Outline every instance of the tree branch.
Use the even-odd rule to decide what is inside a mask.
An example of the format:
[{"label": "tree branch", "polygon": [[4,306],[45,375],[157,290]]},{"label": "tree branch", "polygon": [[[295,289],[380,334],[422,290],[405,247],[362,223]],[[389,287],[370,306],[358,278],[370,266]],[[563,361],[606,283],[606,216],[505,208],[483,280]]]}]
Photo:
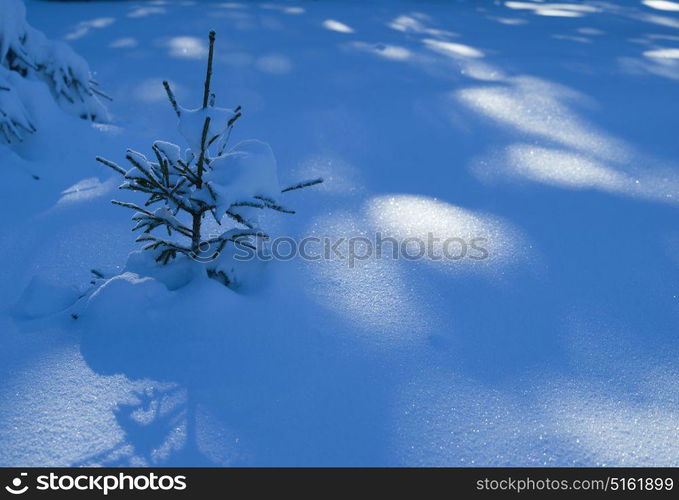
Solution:
[{"label": "tree branch", "polygon": [[97,156],[95,160],[104,165],[114,170],[124,176],[126,176],[127,172],[121,167],[115,163],[111,161],[105,159],[101,157]]},{"label": "tree branch", "polygon": [[210,85],[212,73],[212,68],[214,49],[215,33],[214,29],[209,32],[209,47],[208,62],[205,82],[204,87],[203,108],[207,108],[209,102],[210,92]]},{"label": "tree branch", "polygon": [[316,178],[318,179],[314,179],[302,181],[294,185],[288,187],[281,190],[281,193],[285,193],[287,192],[304,188],[319,184],[325,181],[321,178]]},{"label": "tree branch", "polygon": [[178,118],[179,117],[181,116],[181,112],[176,100],[174,94],[171,89],[168,81],[163,81],[163,85],[167,94],[169,100]]}]

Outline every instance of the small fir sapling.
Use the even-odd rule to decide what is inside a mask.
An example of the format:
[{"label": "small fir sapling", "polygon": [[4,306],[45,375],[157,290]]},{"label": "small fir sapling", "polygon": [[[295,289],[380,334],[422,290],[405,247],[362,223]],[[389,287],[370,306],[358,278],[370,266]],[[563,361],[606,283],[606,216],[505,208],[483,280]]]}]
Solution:
[{"label": "small fir sapling", "polygon": [[[142,232],[136,241],[144,243],[142,250],[150,252],[159,265],[168,265],[180,256],[204,263],[207,275],[230,287],[235,285],[231,276],[218,265],[218,258],[228,244],[245,245],[253,250],[269,236],[260,226],[259,211],[270,210],[290,214],[296,213],[282,205],[277,201],[281,194],[322,183],[322,179],[307,180],[282,189],[278,181],[276,162],[270,147],[265,143],[255,140],[244,141],[229,149],[229,139],[234,125],[242,115],[240,105],[234,109],[219,108],[215,105],[216,97],[211,91],[215,31],[209,33],[209,51],[201,107],[192,110],[180,106],[168,82],[163,82],[169,101],[179,121],[178,129],[189,147],[184,154],[178,145],[158,140],[152,146],[153,160],[138,152],[128,150],[126,157],[132,168],[126,169],[111,161],[97,157],[98,161],[121,175],[125,179],[120,188],[146,194],[146,202],[142,205],[114,200],[114,204],[134,210],[132,219],[135,223],[133,230]],[[211,217],[221,229],[218,235],[205,230],[205,217]]]}]

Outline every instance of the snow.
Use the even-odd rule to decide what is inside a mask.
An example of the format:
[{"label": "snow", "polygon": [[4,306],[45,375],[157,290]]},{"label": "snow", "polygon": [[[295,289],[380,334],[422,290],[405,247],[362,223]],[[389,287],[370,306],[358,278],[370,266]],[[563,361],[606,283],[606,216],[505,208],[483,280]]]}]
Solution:
[{"label": "snow", "polygon": [[22,294],[14,309],[14,314],[20,317],[33,319],[58,313],[68,308],[74,304],[83,293],[74,286],[65,287],[46,282],[40,277],[36,276],[31,281]]},{"label": "snow", "polygon": [[[108,103],[112,124],[95,124],[63,112],[45,81],[0,73],[22,100],[12,114],[28,118],[37,130],[11,149],[0,145],[0,160],[6,185],[1,194],[0,273],[0,466],[119,465],[415,465],[678,466],[679,406],[676,278],[679,246],[675,204],[679,196],[676,87],[679,77],[676,1],[459,2],[180,2],[47,2],[27,0],[27,20],[50,40],[65,41],[85,60],[114,102]],[[228,201],[258,193],[296,210],[296,214],[264,213],[258,223],[274,237],[428,236],[487,239],[488,260],[366,259],[349,264],[341,259],[233,263],[231,246],[209,265],[243,286],[230,289],[204,274],[205,265],[180,255],[171,266],[161,266],[135,243],[128,212],[109,203],[112,198],[144,204],[139,194],[115,190],[121,177],[93,160],[98,155],[124,166],[127,148],[150,155],[154,144],[173,160],[186,156],[186,139],[195,147],[206,111],[188,112],[201,99],[209,28],[218,31],[212,84],[220,106],[243,109],[223,158],[215,162],[207,177]],[[181,132],[161,81],[169,81],[186,116]],[[279,188],[320,176],[326,182],[308,189],[281,194]],[[222,132],[231,110],[215,110],[212,133]],[[2,18],[3,34],[21,25]],[[64,53],[69,65],[84,73],[86,68]],[[215,234],[232,229],[214,224],[208,229]],[[93,268],[105,276],[91,285]]]},{"label": "snow", "polygon": [[264,197],[275,200],[280,196],[281,186],[279,186],[276,160],[269,145],[258,140],[246,140],[237,144],[226,154],[213,158],[211,162],[211,170],[205,174],[205,182],[209,184],[218,195],[217,208],[220,217],[233,203],[244,200],[249,200],[257,196]]},{"label": "snow", "polygon": [[331,19],[328,19],[323,22],[324,27],[329,30],[347,34],[354,33],[354,30],[349,26],[339,21]]},{"label": "snow", "polygon": [[679,11],[679,3],[665,0],[644,0],[643,4],[654,9],[666,11]]},{"label": "snow", "polygon": [[13,144],[23,141],[26,136],[34,132],[36,128],[32,124],[28,112],[22,102],[22,98],[17,95],[19,92],[15,86],[17,82],[16,76],[3,68],[0,68],[0,109],[2,109],[0,116],[0,141],[5,144]]},{"label": "snow", "polygon": [[180,107],[181,113],[178,127],[180,133],[187,143],[196,154],[201,151],[201,145],[204,126],[206,119],[210,117],[210,122],[208,130],[206,134],[206,141],[210,141],[214,137],[221,137],[225,134],[229,120],[235,115],[234,110],[210,106],[206,108],[186,109]]}]

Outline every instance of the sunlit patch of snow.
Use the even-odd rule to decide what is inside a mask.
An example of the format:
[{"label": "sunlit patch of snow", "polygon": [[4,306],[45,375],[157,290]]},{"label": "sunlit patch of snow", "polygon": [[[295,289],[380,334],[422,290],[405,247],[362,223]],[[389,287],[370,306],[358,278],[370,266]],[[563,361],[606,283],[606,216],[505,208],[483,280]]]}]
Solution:
[{"label": "sunlit patch of snow", "polygon": [[265,3],[259,5],[260,8],[265,9],[274,10],[278,10],[283,13],[293,15],[297,15],[305,13],[307,11],[303,7],[299,6],[291,6],[281,5],[273,3]]},{"label": "sunlit patch of snow", "polygon": [[502,24],[510,26],[517,26],[527,24],[528,22],[527,20],[518,18],[498,17],[490,17],[490,19],[492,19]]},{"label": "sunlit patch of snow", "polygon": [[538,15],[552,17],[581,17],[586,14],[599,12],[599,8],[590,5],[565,3],[530,3],[526,2],[506,1],[505,6],[511,9],[526,10],[530,10]]},{"label": "sunlit patch of snow", "polygon": [[165,8],[161,7],[136,7],[127,14],[127,17],[132,18],[140,18],[147,17],[153,15],[160,14],[164,14],[167,12]]},{"label": "sunlit patch of snow", "polygon": [[403,32],[414,32],[418,33],[422,32],[426,29],[422,23],[418,20],[410,16],[404,15],[398,17],[391,21],[388,25],[392,29]]},{"label": "sunlit patch of snow", "polygon": [[292,63],[288,57],[281,55],[272,54],[258,58],[255,63],[255,66],[261,71],[267,73],[280,75],[289,74],[292,70]]},{"label": "sunlit patch of snow", "polygon": [[355,32],[353,28],[339,21],[337,21],[332,19],[328,19],[323,22],[323,27],[329,30],[341,33],[350,34]]},{"label": "sunlit patch of snow", "polygon": [[651,74],[674,80],[679,80],[679,65],[675,59],[663,57],[657,57],[635,58],[624,57],[617,60],[623,72],[630,74],[636,74],[640,75]]},{"label": "sunlit patch of snow", "polygon": [[98,131],[111,136],[117,136],[125,132],[125,128],[120,126],[112,124],[96,123],[92,124],[92,128]]},{"label": "sunlit patch of snow", "polygon": [[645,51],[643,54],[645,57],[659,59],[679,59],[679,49],[673,48],[665,48],[659,49],[649,51]]},{"label": "sunlit patch of snow", "polygon": [[666,27],[675,28],[679,28],[679,20],[670,17],[653,14],[640,13],[629,17],[653,24]]},{"label": "sunlit patch of snow", "polygon": [[65,37],[65,39],[70,40],[75,40],[84,36],[89,33],[93,29],[100,29],[109,26],[115,22],[115,18],[109,17],[101,17],[103,18],[98,18],[87,21],[80,22],[75,29],[75,30],[69,33]]},{"label": "sunlit patch of snow", "polygon": [[643,0],[643,4],[647,6],[658,10],[669,11],[679,11],[679,3],[667,0]]},{"label": "sunlit patch of snow", "polygon": [[554,34],[553,33],[552,38],[560,40],[564,40],[573,41],[580,43],[591,43],[591,40],[587,38],[578,36],[559,34]]},{"label": "sunlit patch of snow", "polygon": [[[373,258],[357,261],[351,267],[348,259],[332,258],[305,262],[314,277],[312,287],[308,292],[313,299],[323,306],[337,313],[338,318],[355,326],[354,335],[359,334],[369,343],[385,347],[402,344],[420,338],[435,321],[412,292],[412,278],[406,275],[395,260]],[[341,238],[363,237],[370,238],[369,227],[361,216],[345,211],[334,211],[327,215],[316,217],[306,235],[322,238],[329,236],[334,243]],[[348,249],[348,243],[344,242],[340,249],[346,257]],[[318,250],[323,247],[319,245],[309,247]]]},{"label": "sunlit patch of snow", "polygon": [[537,9],[534,13],[541,16],[554,17],[569,17],[574,18],[583,16],[584,15],[580,12],[568,10],[556,9]]},{"label": "sunlit patch of snow", "polygon": [[416,13],[409,15],[403,15],[399,16],[388,23],[388,27],[397,31],[407,33],[426,34],[430,36],[441,37],[454,37],[459,36],[458,34],[450,31],[427,27],[420,19],[428,20],[428,16]]},{"label": "sunlit patch of snow", "polygon": [[500,69],[496,67],[477,60],[472,60],[468,61],[465,61],[462,66],[461,73],[468,77],[481,81],[493,82],[494,81],[502,81],[506,79],[505,74]]},{"label": "sunlit patch of snow", "polygon": [[596,187],[604,190],[617,191],[623,189],[631,180],[616,171],[601,164],[590,160],[582,156],[564,151],[554,150],[523,145],[512,145],[507,152],[507,159],[510,166],[515,169],[517,174],[535,181],[553,185],[575,188],[591,188]]},{"label": "sunlit patch of snow", "polygon": [[604,31],[596,28],[584,27],[582,28],[578,28],[576,31],[581,34],[585,35],[596,36],[604,35],[607,33]]},{"label": "sunlit patch of snow", "polygon": [[305,13],[305,9],[301,7],[285,7],[282,11],[287,14],[297,15]]},{"label": "sunlit patch of snow", "polygon": [[504,125],[524,134],[530,134],[581,150],[600,157],[610,159],[625,159],[628,155],[625,145],[583,121],[564,104],[564,100],[580,99],[576,92],[559,85],[535,78],[527,77],[520,77],[510,80],[514,85],[471,88],[461,90],[455,95],[459,101],[473,109],[480,112]]},{"label": "sunlit patch of snow", "polygon": [[350,46],[361,51],[366,52],[388,59],[398,61],[404,61],[410,59],[412,55],[411,51],[404,47],[395,45],[391,45],[379,43],[353,42]]},{"label": "sunlit patch of snow", "polygon": [[431,39],[424,39],[423,42],[427,48],[441,54],[454,57],[475,58],[480,58],[484,57],[483,52],[470,46],[462,44]]},{"label": "sunlit patch of snow", "polygon": [[[400,241],[413,237],[428,245],[429,237],[433,237],[429,250],[425,247],[425,254],[423,261],[438,270],[449,273],[472,272],[483,272],[493,269],[505,269],[520,262],[525,262],[531,257],[529,247],[521,236],[519,231],[499,218],[483,213],[475,212],[438,200],[422,196],[405,195],[377,196],[368,201],[365,211],[372,226],[383,235],[393,237]],[[419,249],[408,249],[408,254],[417,255]],[[487,252],[486,256],[475,247],[484,247]]]},{"label": "sunlit patch of snow", "polygon": [[131,37],[123,37],[112,41],[108,46],[112,48],[129,49],[134,48],[138,46],[138,42],[135,38]]},{"label": "sunlit patch of snow", "polygon": [[632,172],[622,171],[585,155],[568,151],[538,147],[524,144],[513,144],[497,157],[477,161],[472,167],[473,173],[483,180],[491,181],[505,177],[526,180],[568,189],[595,189],[610,193],[674,204],[679,203],[679,177],[671,171],[662,172],[639,170]]},{"label": "sunlit patch of snow", "polygon": [[669,40],[675,42],[679,41],[679,36],[674,35],[662,34],[649,34],[646,38],[653,40]]},{"label": "sunlit patch of snow", "polygon": [[111,192],[117,185],[117,180],[112,178],[103,183],[96,177],[84,179],[72,186],[62,192],[62,196],[57,203],[58,205],[75,203],[93,199],[104,195]]},{"label": "sunlit patch of snow", "polygon": [[179,58],[202,59],[207,55],[207,49],[204,40],[195,37],[185,36],[177,36],[169,39],[165,45],[168,47],[170,56]]},{"label": "sunlit patch of snow", "polygon": [[547,418],[556,423],[568,440],[573,441],[584,448],[595,466],[648,466],[679,463],[676,451],[679,446],[679,411],[675,404],[671,408],[663,401],[647,404],[621,400],[607,393],[604,389],[584,383],[574,387],[565,380],[562,386],[553,387],[553,392],[546,397],[545,405],[549,410]]},{"label": "sunlit patch of snow", "polygon": [[246,9],[249,7],[247,4],[236,2],[222,2],[224,3],[220,3],[216,4],[217,7],[229,9]]},{"label": "sunlit patch of snow", "polygon": [[550,379],[536,391],[540,405],[546,413],[545,420],[552,422],[568,442],[575,442],[581,450],[580,457],[586,457],[594,466],[650,466],[662,464],[679,465],[679,392],[678,373],[671,353],[648,353],[643,346],[636,344],[628,333],[602,324],[593,325],[579,321],[570,321],[569,332],[564,341],[570,364],[577,375],[559,376]]}]

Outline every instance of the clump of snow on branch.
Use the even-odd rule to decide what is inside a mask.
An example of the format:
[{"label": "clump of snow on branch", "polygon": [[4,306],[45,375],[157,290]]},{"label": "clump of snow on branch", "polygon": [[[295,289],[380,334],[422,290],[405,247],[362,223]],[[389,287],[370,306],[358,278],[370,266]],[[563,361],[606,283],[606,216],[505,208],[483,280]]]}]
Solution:
[{"label": "clump of snow on branch", "polygon": [[12,145],[22,142],[27,136],[35,132],[36,117],[31,115],[32,88],[24,84],[25,80],[35,80],[45,82],[53,98],[64,111],[80,118],[98,122],[108,121],[108,116],[100,98],[111,99],[97,88],[97,83],[92,80],[88,63],[63,42],[48,40],[44,34],[30,26],[26,20],[26,11],[22,0],[1,0],[0,5],[0,143]]},{"label": "clump of snow on branch", "polygon": [[[289,214],[296,213],[280,201],[284,193],[321,183],[322,179],[312,179],[282,189],[279,183],[275,157],[269,145],[257,140],[245,140],[230,148],[229,141],[234,125],[242,115],[240,106],[233,109],[216,107],[216,95],[210,91],[215,34],[210,32],[208,61],[201,108],[193,109],[184,108],[178,103],[168,82],[163,82],[169,100],[178,119],[178,129],[188,146],[186,150],[172,143],[157,140],[152,147],[152,158],[130,149],[125,156],[130,165],[126,168],[103,158],[96,159],[122,176],[124,181],[120,188],[145,195],[146,199],[142,204],[113,200],[114,204],[133,210],[134,231],[142,231],[137,241],[144,244],[142,249],[152,255],[156,270],[137,254],[128,263],[127,272],[141,272],[158,278],[171,289],[190,280],[192,265],[202,266],[206,275],[233,289],[240,288],[258,266],[240,262],[235,259],[235,249],[260,250],[270,236],[261,226],[261,213],[268,210]],[[205,218],[212,218],[219,231],[207,231]],[[158,269],[171,263],[178,271],[177,275]]]}]

